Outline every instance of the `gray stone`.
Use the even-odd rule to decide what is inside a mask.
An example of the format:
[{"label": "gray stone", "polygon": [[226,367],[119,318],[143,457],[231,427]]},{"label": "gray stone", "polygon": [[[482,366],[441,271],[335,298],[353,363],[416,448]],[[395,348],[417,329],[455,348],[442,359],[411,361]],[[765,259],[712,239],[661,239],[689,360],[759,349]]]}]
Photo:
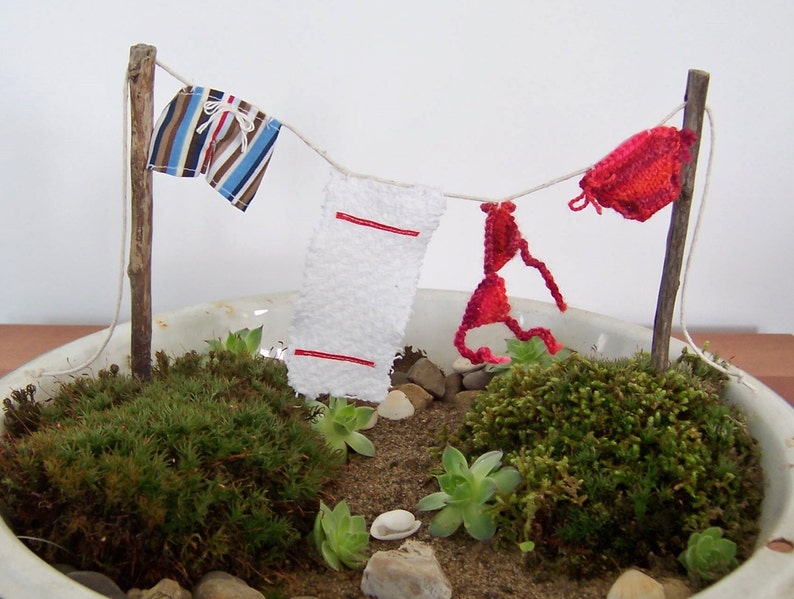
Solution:
[{"label": "gray stone", "polygon": [[390,377],[391,385],[395,387],[410,382],[408,378],[407,372],[399,371],[392,372]]},{"label": "gray stone", "polygon": [[265,599],[263,594],[249,586],[245,582],[239,578],[224,572],[218,571],[214,571],[205,575],[193,589],[193,599]]},{"label": "gray stone", "polygon": [[370,558],[364,571],[360,589],[365,595],[379,599],[450,599],[452,595],[452,588],[434,555],[432,548],[425,543],[409,540],[396,550],[386,551],[378,551]]},{"label": "gray stone", "polygon": [[414,383],[409,383],[398,386],[397,389],[405,394],[416,410],[421,410],[426,408],[433,402],[433,396],[422,387]]},{"label": "gray stone", "polygon": [[475,365],[467,358],[460,356],[454,361],[452,366],[453,372],[460,374],[465,374],[482,369],[486,366],[486,363],[484,362]]},{"label": "gray stone", "polygon": [[484,369],[471,372],[463,376],[463,388],[470,390],[481,390],[486,388],[488,384],[493,378],[494,374]]},{"label": "gray stone", "polygon": [[90,571],[74,571],[67,574],[68,577],[82,585],[94,591],[111,599],[127,599],[127,595],[118,586],[114,581],[107,576],[98,572]]},{"label": "gray stone", "polygon": [[127,599],[192,599],[192,594],[186,589],[180,586],[178,582],[168,578],[160,580],[153,588],[143,590],[139,589],[131,589],[127,594]]},{"label": "gray stone", "polygon": [[418,360],[408,371],[408,377],[410,381],[419,385],[432,394],[435,398],[440,398],[444,396],[445,389],[444,376],[443,372],[431,361],[423,357]]},{"label": "gray stone", "polygon": [[445,377],[445,388],[444,401],[453,401],[458,393],[463,389],[462,380],[462,375],[458,373],[451,373]]}]

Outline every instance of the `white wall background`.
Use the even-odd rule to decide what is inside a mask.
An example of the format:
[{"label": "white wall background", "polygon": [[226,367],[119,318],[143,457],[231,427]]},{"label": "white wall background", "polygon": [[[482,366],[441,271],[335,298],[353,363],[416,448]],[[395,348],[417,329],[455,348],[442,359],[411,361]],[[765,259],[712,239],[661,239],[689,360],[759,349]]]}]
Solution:
[{"label": "white wall background", "polygon": [[[120,225],[122,86],[130,46],[141,41],[158,47],[158,58],[192,81],[233,92],[296,127],[352,170],[464,193],[502,196],[592,164],[630,135],[655,125],[681,101],[689,67],[712,73],[708,102],[716,118],[717,143],[710,201],[691,275],[687,312],[692,327],[754,327],[763,332],[794,332],[792,265],[794,96],[794,4],[790,0],[732,1],[432,1],[154,1],[119,2],[74,0],[4,3],[0,11],[0,199],[0,323],[107,323],[111,318],[116,287]],[[155,174],[153,297],[155,312],[214,299],[299,288],[306,248],[320,210],[328,166],[289,132],[282,131],[270,169],[248,213],[240,213],[201,180],[181,179]],[[535,255],[548,263],[570,305],[646,324],[652,323],[670,211],[669,207],[644,224],[625,220],[616,213],[570,212],[566,201],[578,194],[578,178],[518,201],[517,220]],[[420,286],[473,290],[481,278],[483,216],[476,203],[452,200],[427,253]],[[505,270],[509,293],[550,300],[539,274],[516,263]],[[155,104],[156,114],[182,85],[158,69]],[[122,319],[129,315],[126,291]]]}]

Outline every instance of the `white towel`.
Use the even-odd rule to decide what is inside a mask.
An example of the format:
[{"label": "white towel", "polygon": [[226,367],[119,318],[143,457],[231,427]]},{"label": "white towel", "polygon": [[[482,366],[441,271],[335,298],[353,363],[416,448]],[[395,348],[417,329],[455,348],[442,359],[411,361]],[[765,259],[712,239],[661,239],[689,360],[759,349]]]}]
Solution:
[{"label": "white towel", "polygon": [[321,223],[309,246],[302,287],[297,298],[289,335],[289,347],[286,357],[290,384],[299,392],[311,398],[326,393],[337,396],[348,395],[378,404],[385,399],[389,385],[389,373],[395,354],[399,351],[411,309],[427,244],[445,209],[445,199],[441,191],[417,186],[405,187],[342,174],[334,169],[326,191]]}]

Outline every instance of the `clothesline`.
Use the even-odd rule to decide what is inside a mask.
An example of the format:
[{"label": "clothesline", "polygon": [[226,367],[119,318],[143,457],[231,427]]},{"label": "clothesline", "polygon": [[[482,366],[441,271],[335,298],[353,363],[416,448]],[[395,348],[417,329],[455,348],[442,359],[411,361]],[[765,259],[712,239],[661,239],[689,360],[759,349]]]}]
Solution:
[{"label": "clothesline", "polygon": [[[516,200],[584,174],[594,166],[592,164],[532,187],[518,191],[503,197],[491,197],[449,192],[444,192],[444,197],[486,203],[490,202],[499,203]],[[315,144],[312,140],[290,124],[280,120],[282,127],[289,130],[305,144],[335,169],[347,175],[403,187],[413,187],[414,183],[405,182],[392,180],[369,174],[356,172],[346,167],[333,158],[324,150]],[[156,65],[186,86],[193,87],[193,83],[159,60],[155,60]],[[682,103],[667,115],[658,125],[663,125],[684,108],[686,103]]]},{"label": "clothesline", "polygon": [[[704,361],[714,368],[734,378],[755,392],[754,387],[745,380],[744,373],[718,363],[696,346],[687,329],[685,311],[689,272],[691,268],[692,258],[699,234],[708,192],[712,167],[715,138],[713,117],[710,107],[705,108],[709,124],[710,144],[701,202],[683,273],[680,294],[680,324],[686,340],[692,350]],[[104,341],[94,354],[80,365],[62,371],[52,372],[43,372],[42,375],[57,376],[74,373],[88,366],[96,360],[108,344],[114,333],[119,317],[126,257],[128,178],[128,135],[127,131],[129,80],[125,73],[124,86],[123,127],[122,212],[122,222],[120,263],[117,293],[113,318]],[[591,165],[532,187],[500,198],[495,198],[455,193],[444,193],[444,197],[482,202],[493,202],[500,203],[517,199],[547,188],[585,173],[594,166]],[[344,174],[398,186],[411,187],[415,184],[390,180],[371,175],[354,172],[339,163],[291,125],[281,122],[282,126],[290,130],[305,144],[333,167]],[[157,59],[155,64],[187,87],[194,87],[191,82]],[[663,125],[684,108],[686,104],[682,103],[660,121],[659,126]]]},{"label": "clothesline", "polygon": [[[736,377],[739,381],[752,390],[755,388],[744,379],[743,373],[737,373],[734,369],[725,367],[707,356],[694,342],[689,333],[686,323],[686,297],[693,254],[698,239],[710,184],[715,138],[713,115],[708,105],[705,110],[709,125],[710,144],[701,201],[682,276],[680,294],[680,325],[686,340],[692,350],[704,361],[725,374]],[[492,202],[501,203],[518,199],[581,175],[592,169],[596,163],[555,178],[535,186],[498,198],[456,193],[444,192],[444,197],[482,202]],[[372,175],[354,172],[339,163],[307,137],[290,124],[282,122],[282,126],[289,130],[333,167],[344,174],[394,185],[410,187],[415,184],[385,179]],[[187,86],[194,86],[191,82],[157,59],[156,65]],[[659,122],[658,126],[664,125],[686,106],[685,102],[677,106]]]}]

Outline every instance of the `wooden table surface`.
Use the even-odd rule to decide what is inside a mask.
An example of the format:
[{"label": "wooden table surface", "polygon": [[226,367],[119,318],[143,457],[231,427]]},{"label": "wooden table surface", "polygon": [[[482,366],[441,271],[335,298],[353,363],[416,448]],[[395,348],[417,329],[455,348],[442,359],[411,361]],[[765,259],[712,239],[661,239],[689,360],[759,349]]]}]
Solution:
[{"label": "wooden table surface", "polygon": [[[774,390],[794,406],[794,334],[766,334],[710,332],[692,334],[693,338],[700,346],[708,340],[709,350],[755,377]],[[43,353],[81,337],[100,330],[105,327],[90,325],[22,325],[0,324],[0,377]]]}]

